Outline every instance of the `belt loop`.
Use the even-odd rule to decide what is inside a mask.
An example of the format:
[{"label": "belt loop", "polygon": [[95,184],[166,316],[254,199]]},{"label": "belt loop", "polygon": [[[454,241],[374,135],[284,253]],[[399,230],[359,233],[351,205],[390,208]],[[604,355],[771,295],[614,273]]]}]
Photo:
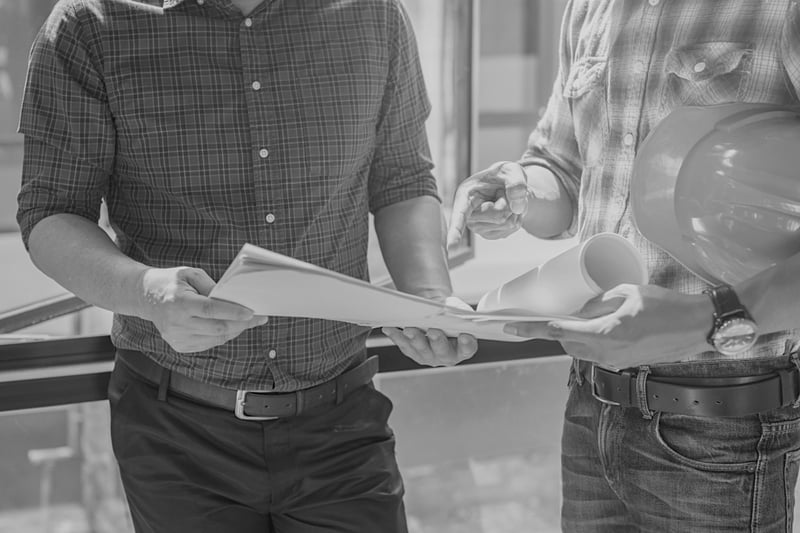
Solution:
[{"label": "belt loop", "polygon": [[653,417],[654,412],[649,409],[647,398],[647,392],[646,381],[651,371],[648,365],[644,365],[639,367],[636,377],[636,384],[635,388],[636,396],[636,400],[640,411],[644,419],[651,420]]},{"label": "belt loop", "polygon": [[167,397],[171,375],[171,371],[165,368],[162,368],[158,390],[158,394],[157,399],[163,402],[167,401]]},{"label": "belt loop", "polygon": [[[789,355],[791,361],[800,373],[800,346],[793,343],[795,342],[790,340],[786,342],[786,351]],[[799,393],[792,404],[792,408],[800,408],[800,395]],[[800,394],[800,387],[798,387],[798,391]],[[790,351],[794,348],[794,352]]]},{"label": "belt loop", "polygon": [[583,385],[584,381],[584,377],[581,371],[580,366],[581,362],[578,358],[573,358],[572,363],[570,374],[570,379],[568,382],[568,387],[570,387],[573,379],[574,381],[579,387]]}]

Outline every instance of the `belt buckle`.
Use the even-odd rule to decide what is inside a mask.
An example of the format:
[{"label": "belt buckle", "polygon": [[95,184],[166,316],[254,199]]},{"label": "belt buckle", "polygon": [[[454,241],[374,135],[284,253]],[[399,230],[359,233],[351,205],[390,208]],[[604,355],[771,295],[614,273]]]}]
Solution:
[{"label": "belt buckle", "polygon": [[254,416],[248,415],[243,411],[246,403],[246,396],[250,393],[269,393],[273,391],[255,390],[237,390],[234,410],[235,416],[239,419],[249,421],[259,421],[274,420],[280,418],[277,416]]},{"label": "belt buckle", "polygon": [[592,364],[591,369],[591,375],[590,379],[591,383],[591,391],[593,398],[602,403],[607,405],[616,406],[621,406],[621,404],[617,402],[612,401],[602,397],[598,394],[596,386],[596,373],[597,365]]}]

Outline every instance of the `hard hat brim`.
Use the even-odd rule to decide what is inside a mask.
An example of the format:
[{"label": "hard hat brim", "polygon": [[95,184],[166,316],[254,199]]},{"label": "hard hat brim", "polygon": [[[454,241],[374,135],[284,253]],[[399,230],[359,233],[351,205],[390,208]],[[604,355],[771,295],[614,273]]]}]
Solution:
[{"label": "hard hat brim", "polygon": [[[675,208],[675,187],[686,155],[722,120],[748,108],[749,104],[735,103],[702,107],[692,106],[677,108],[659,124],[641,144],[634,161],[630,195],[633,222],[640,233],[647,239],[665,251],[682,265],[710,284],[718,284],[721,279],[707,271],[698,261],[690,243],[685,241],[678,223]],[[753,108],[763,107],[763,104],[752,104]]]}]

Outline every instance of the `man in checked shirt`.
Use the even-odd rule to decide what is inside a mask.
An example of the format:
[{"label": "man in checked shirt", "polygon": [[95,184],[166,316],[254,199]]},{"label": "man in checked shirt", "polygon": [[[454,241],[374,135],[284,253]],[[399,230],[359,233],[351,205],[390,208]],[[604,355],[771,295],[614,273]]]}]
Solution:
[{"label": "man in checked shirt", "polygon": [[[248,242],[365,280],[368,214],[372,212],[384,257],[398,289],[439,301],[451,297],[442,220],[424,126],[429,109],[410,21],[398,0],[164,0],[61,0],[33,43],[20,126],[26,149],[18,215],[24,241],[37,267],[86,301],[115,312],[112,339],[119,352],[109,388],[112,441],[137,532],[406,532],[402,482],[394,456],[394,437],[387,423],[392,403],[370,385],[377,361],[365,357],[366,328],[337,322],[279,317],[261,319],[245,308],[206,297],[242,244]],[[474,337],[447,338],[439,331],[410,330],[397,334],[405,354],[426,365],[455,364],[477,351]],[[101,200],[106,202],[116,244],[97,226]]]},{"label": "man in checked shirt", "polygon": [[[519,161],[498,163],[464,181],[457,192],[448,241],[456,242],[465,226],[488,238],[502,238],[521,228],[541,239],[577,235],[580,241],[606,230],[630,239],[648,264],[649,286],[622,285],[588,302],[580,313],[585,319],[509,324],[506,331],[523,336],[558,340],[574,358],[562,437],[562,528],[569,532],[791,532],[800,445],[800,413],[798,406],[797,341],[800,324],[800,256],[795,255],[745,281],[704,294],[707,284],[637,232],[632,219],[630,189],[634,159],[642,140],[679,106],[709,106],[731,102],[797,105],[800,92],[800,7],[795,1],[571,0],[566,7],[560,41],[560,69],[546,110],[529,138],[527,150]],[[726,350],[708,332],[717,330],[712,317],[721,294],[737,296],[759,328],[757,342],[746,350]],[[785,191],[796,187],[796,167],[788,172]],[[665,158],[662,167],[678,164]]]}]

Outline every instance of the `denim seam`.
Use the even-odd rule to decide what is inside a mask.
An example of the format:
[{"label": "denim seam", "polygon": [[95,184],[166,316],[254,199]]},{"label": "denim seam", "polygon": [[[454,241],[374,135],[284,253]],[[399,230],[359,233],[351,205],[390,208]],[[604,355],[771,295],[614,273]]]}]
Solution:
[{"label": "denim seam", "polygon": [[754,477],[753,484],[753,493],[751,509],[751,532],[758,532],[761,524],[760,516],[761,506],[761,496],[765,489],[764,485],[765,475],[765,471],[768,460],[764,451],[765,439],[770,439],[775,438],[765,430],[763,418],[762,420],[762,434],[757,446],[758,455],[753,473]]}]

